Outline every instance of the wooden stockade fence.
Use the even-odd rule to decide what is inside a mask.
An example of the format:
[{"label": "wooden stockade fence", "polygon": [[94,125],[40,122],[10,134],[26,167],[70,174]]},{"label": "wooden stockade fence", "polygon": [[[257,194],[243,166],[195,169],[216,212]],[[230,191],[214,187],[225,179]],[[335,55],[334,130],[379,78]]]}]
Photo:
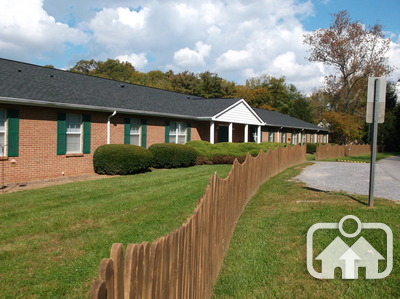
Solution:
[{"label": "wooden stockade fence", "polygon": [[123,244],[117,243],[112,245],[110,257],[102,260],[99,269],[99,276],[92,286],[90,298],[210,298],[213,284],[217,277],[237,221],[248,201],[256,193],[260,186],[270,178],[287,168],[305,161],[306,150],[305,146],[277,148],[266,153],[262,152],[256,157],[248,156],[243,164],[235,162],[227,178],[222,179],[215,174],[211,177],[208,186],[193,213],[181,227],[151,243],[129,244],[124,252]]},{"label": "wooden stockade fence", "polygon": [[319,160],[337,158],[351,156],[359,155],[368,154],[371,152],[371,148],[369,144],[361,145],[341,145],[343,146],[335,145],[333,146],[329,144],[324,144],[326,145],[318,145],[316,151],[316,160]]}]

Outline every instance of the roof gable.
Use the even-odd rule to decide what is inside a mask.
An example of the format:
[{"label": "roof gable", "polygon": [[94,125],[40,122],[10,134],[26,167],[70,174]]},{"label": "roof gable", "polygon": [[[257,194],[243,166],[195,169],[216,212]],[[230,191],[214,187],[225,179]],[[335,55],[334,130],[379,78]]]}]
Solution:
[{"label": "roof gable", "polygon": [[228,107],[219,113],[213,116],[213,120],[217,121],[234,123],[238,123],[254,125],[263,125],[264,123],[263,121],[245,101],[242,98],[241,100]]}]

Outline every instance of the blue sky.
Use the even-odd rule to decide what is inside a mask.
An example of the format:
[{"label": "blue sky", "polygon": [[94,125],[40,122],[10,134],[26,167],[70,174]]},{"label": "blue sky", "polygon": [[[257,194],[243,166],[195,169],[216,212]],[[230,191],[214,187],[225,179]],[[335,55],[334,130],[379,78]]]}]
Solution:
[{"label": "blue sky", "polygon": [[343,10],[348,10],[353,21],[359,21],[364,24],[371,25],[378,23],[384,26],[384,30],[399,34],[400,32],[400,24],[398,20],[400,9],[400,0],[383,0],[379,1],[373,0],[314,0],[313,2],[315,14],[314,16],[304,21],[305,29],[308,30],[314,30],[318,28],[325,28],[329,26],[331,19],[330,14]]},{"label": "blue sky", "polygon": [[[63,69],[71,67],[80,59],[104,60],[110,58],[129,61],[140,71],[159,70],[163,71],[172,70],[176,72],[187,70],[195,72],[212,71],[224,78],[242,84],[249,78],[265,74],[278,77],[285,76],[288,82],[295,84],[301,91],[308,92],[322,85],[324,76],[333,71],[323,65],[307,62],[307,46],[303,44],[303,35],[316,29],[328,27],[332,19],[331,14],[343,10],[348,10],[352,19],[371,26],[378,22],[383,25],[387,37],[393,40],[388,54],[391,65],[400,67],[400,22],[396,22],[400,8],[400,0],[229,0],[47,0],[0,0],[0,57],[42,65],[50,64]],[[400,77],[400,71],[396,69],[391,79],[397,81]]]}]

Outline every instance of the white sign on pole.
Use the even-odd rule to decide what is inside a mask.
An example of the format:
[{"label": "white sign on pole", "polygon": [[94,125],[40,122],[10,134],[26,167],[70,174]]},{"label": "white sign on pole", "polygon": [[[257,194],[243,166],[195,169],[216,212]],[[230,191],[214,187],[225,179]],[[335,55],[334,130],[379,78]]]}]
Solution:
[{"label": "white sign on pole", "polygon": [[368,77],[368,87],[367,104],[366,123],[373,123],[374,103],[374,99],[376,98],[376,103],[377,115],[378,123],[384,123],[385,110],[386,90],[386,77]]}]

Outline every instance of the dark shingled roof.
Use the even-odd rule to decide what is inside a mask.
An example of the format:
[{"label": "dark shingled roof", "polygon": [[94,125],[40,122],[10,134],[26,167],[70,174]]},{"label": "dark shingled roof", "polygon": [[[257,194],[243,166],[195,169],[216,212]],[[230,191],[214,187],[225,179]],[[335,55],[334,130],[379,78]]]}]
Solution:
[{"label": "dark shingled roof", "polygon": [[0,97],[4,97],[46,102],[52,104],[64,104],[74,106],[93,108],[99,108],[113,110],[119,110],[136,112],[140,111],[150,113],[192,117],[211,117],[239,101],[241,99],[206,99],[179,93],[138,85],[86,75],[28,64],[4,59],[0,59]]},{"label": "dark shingled roof", "polygon": [[[0,58],[0,98],[4,103],[8,97],[10,101],[36,105],[57,106],[105,111],[115,111],[140,114],[160,115],[193,119],[203,118],[207,119],[212,117],[238,102],[241,99],[207,99],[180,93],[91,76],[34,65]],[[254,109],[267,125],[273,126],[326,131],[328,130],[306,122],[276,112],[259,109]]]},{"label": "dark shingled roof", "polygon": [[311,130],[315,131],[316,130],[322,131],[329,132],[329,130],[313,124],[304,121],[275,111],[271,111],[257,108],[253,108],[255,111],[266,124],[267,126],[280,127],[300,129]]}]

